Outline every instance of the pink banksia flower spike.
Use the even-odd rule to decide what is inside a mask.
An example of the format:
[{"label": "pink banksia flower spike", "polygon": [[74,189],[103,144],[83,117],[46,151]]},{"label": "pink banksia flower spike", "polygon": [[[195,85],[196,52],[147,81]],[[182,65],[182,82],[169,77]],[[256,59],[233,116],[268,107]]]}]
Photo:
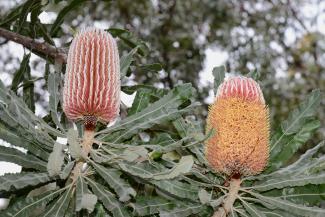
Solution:
[{"label": "pink banksia flower spike", "polygon": [[67,117],[72,120],[83,120],[86,130],[94,130],[97,121],[108,123],[112,121],[119,115],[120,103],[120,74],[119,55],[117,45],[115,39],[106,31],[93,28],[87,28],[82,30],[76,35],[71,44],[68,55],[63,98],[63,109]]},{"label": "pink banksia flower spike", "polygon": [[225,174],[229,176],[245,176],[258,174],[264,169],[267,164],[269,155],[269,113],[260,87],[257,82],[250,78],[240,76],[236,76],[225,81],[219,86],[214,103],[210,106],[207,121],[207,132],[214,129],[216,133],[207,140],[205,150],[206,157],[211,167],[217,171]]}]

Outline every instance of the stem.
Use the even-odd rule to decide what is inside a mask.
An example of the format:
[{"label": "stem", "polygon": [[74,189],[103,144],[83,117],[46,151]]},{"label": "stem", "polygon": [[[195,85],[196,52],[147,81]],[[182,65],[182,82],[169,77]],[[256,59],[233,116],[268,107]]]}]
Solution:
[{"label": "stem", "polygon": [[227,215],[231,210],[236,199],[237,199],[238,193],[240,188],[241,180],[239,179],[232,178],[230,181],[229,192],[223,203],[222,207],[221,207],[214,213],[212,217],[226,217]]},{"label": "stem", "polygon": [[9,31],[3,28],[0,28],[0,37],[2,37],[6,39],[7,40],[13,41],[17,43],[22,45],[32,51],[36,51],[36,53],[39,53],[50,57],[57,61],[62,63],[66,63],[67,57],[66,53],[61,49],[53,46],[45,42],[38,42],[33,39],[19,34],[14,32]]},{"label": "stem", "polygon": [[[94,141],[94,137],[95,133],[93,130],[85,130],[84,132],[82,144],[82,148],[83,156],[87,157],[92,148],[92,145]],[[85,163],[85,160],[81,158],[82,159],[79,159],[72,172],[72,180],[75,181],[82,171],[83,164]]]}]

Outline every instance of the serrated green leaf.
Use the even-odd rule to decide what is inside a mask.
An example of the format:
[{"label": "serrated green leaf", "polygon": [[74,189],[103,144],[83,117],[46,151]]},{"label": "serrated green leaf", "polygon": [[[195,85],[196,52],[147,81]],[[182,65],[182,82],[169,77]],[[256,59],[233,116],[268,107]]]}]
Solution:
[{"label": "serrated green leaf", "polygon": [[116,199],[114,194],[105,189],[105,187],[98,183],[88,178],[87,177],[88,184],[91,188],[93,192],[97,195],[98,199],[102,202],[106,209],[108,210],[112,213],[114,217],[126,217],[131,216],[128,212],[118,200]]},{"label": "serrated green leaf", "polygon": [[188,100],[192,95],[194,90],[190,84],[185,84],[176,87],[168,94],[158,101],[150,105],[145,109],[140,112],[125,119],[119,123],[107,129],[101,131],[96,134],[102,134],[98,138],[105,141],[113,139],[114,143],[119,142],[122,138],[125,139],[129,138],[136,133],[140,131],[148,128],[163,121],[172,120],[178,117],[183,113],[188,111],[190,107],[179,109],[179,106]]},{"label": "serrated green leaf", "polygon": [[282,150],[286,150],[286,144],[290,143],[293,138],[290,137],[298,133],[306,123],[306,122],[314,117],[317,108],[320,102],[321,94],[320,90],[314,90],[307,98],[307,99],[300,104],[297,109],[290,113],[289,117],[282,123],[281,128],[272,138],[270,149],[270,161],[272,161]]},{"label": "serrated green leaf", "polygon": [[136,198],[136,203],[134,203],[131,205],[135,212],[137,216],[144,216],[156,214],[160,213],[160,211],[165,210],[169,210],[173,208],[175,206],[174,203],[165,199],[164,198],[151,196],[152,197],[142,197]]},{"label": "serrated green leaf", "polygon": [[51,182],[51,183],[44,185],[38,188],[34,189],[28,193],[27,197],[35,197],[43,194],[47,192],[50,192],[56,190],[58,186],[57,187],[56,182]]},{"label": "serrated green leaf", "polygon": [[45,212],[42,215],[42,217],[63,217],[69,205],[71,198],[73,189],[73,185],[71,185],[56,201],[52,201],[51,204],[51,206],[47,208]]},{"label": "serrated green leaf", "polygon": [[61,171],[62,166],[64,162],[63,145],[57,142],[56,142],[53,147],[53,150],[49,157],[47,166],[47,170],[51,177],[52,176],[59,175]]},{"label": "serrated green leaf", "polygon": [[120,65],[120,74],[121,78],[125,77],[130,66],[134,59],[133,58],[134,54],[137,52],[138,48],[139,47],[136,47],[129,52],[129,53],[122,57],[121,56]]},{"label": "serrated green leaf", "polygon": [[46,171],[46,162],[43,161],[37,158],[30,154],[26,154],[14,148],[11,148],[0,146],[0,161],[4,161],[8,162],[15,163],[24,167],[25,168],[33,168],[42,171]]},{"label": "serrated green leaf", "polygon": [[9,206],[6,210],[0,212],[0,216],[7,217],[29,217],[34,215],[35,217],[35,211],[38,213],[44,210],[46,204],[52,200],[64,191],[67,187],[66,187],[53,192],[47,192],[39,196],[35,197],[27,197],[15,202],[14,204]]},{"label": "serrated green leaf", "polygon": [[12,9],[8,14],[8,15],[3,18],[1,18],[2,21],[0,22],[0,26],[5,26],[3,25],[9,24],[14,21],[19,17],[21,9],[23,6],[23,4],[20,5]]},{"label": "serrated green leaf", "polygon": [[75,161],[72,161],[68,163],[64,168],[60,174],[60,178],[63,179],[69,178],[68,177],[70,174],[75,164]]},{"label": "serrated green leaf", "polygon": [[60,27],[64,20],[64,17],[70,12],[74,9],[81,6],[86,0],[73,0],[69,2],[67,6],[66,6],[59,12],[57,17],[53,24],[51,29],[50,31],[50,35],[53,36],[57,33]]},{"label": "serrated green leaf", "polygon": [[264,213],[257,209],[257,207],[253,204],[249,203],[244,200],[241,199],[241,202],[245,209],[250,215],[252,217],[266,217],[266,215]]},{"label": "serrated green leaf", "polygon": [[167,211],[162,210],[160,213],[160,217],[183,217],[190,216],[194,214],[197,214],[202,212],[201,210],[205,208],[201,205],[203,204],[183,203],[179,201],[175,202],[176,206],[173,208]]},{"label": "serrated green leaf", "polygon": [[138,70],[142,73],[154,72],[158,72],[158,71],[162,70],[162,65],[158,63],[152,63],[154,64],[141,65],[137,67],[137,71]]},{"label": "serrated green leaf", "polygon": [[137,38],[130,32],[124,29],[112,28],[111,28],[106,31],[110,32],[114,37],[119,37],[125,44],[132,48],[138,47],[138,51],[142,56],[146,56],[148,54],[149,50],[148,46],[141,40]]},{"label": "serrated green leaf", "polygon": [[220,84],[224,81],[225,75],[225,68],[224,66],[220,66],[218,67],[214,67],[212,73],[214,77],[214,93],[217,94],[217,91]]},{"label": "serrated green leaf", "polygon": [[310,173],[311,172],[307,172],[312,168],[317,168],[317,165],[321,164],[325,161],[325,157],[317,158],[313,158],[313,157],[321,148],[325,146],[325,142],[323,141],[314,147],[308,150],[302,155],[300,157],[297,161],[288,166],[275,171],[269,174],[263,174],[258,176],[254,176],[245,178],[247,180],[258,180],[262,181],[260,183],[264,181],[269,181],[272,179],[286,178],[290,175],[291,176],[295,176],[301,174],[309,175]]},{"label": "serrated green leaf", "polygon": [[3,126],[0,122],[0,138],[15,146],[21,147],[26,149],[35,155],[39,157],[43,160],[47,160],[49,155],[47,151],[43,148],[37,144],[33,143],[30,142],[25,140],[16,134],[16,131],[5,126]]},{"label": "serrated green leaf", "polygon": [[54,143],[53,138],[49,134],[57,136],[63,136],[63,134],[49,126],[45,121],[35,115],[20,98],[6,88],[0,80],[0,103],[0,120],[1,124],[5,125],[9,129],[15,133],[15,134],[24,138],[25,142],[33,143],[37,143],[40,149],[51,150]]},{"label": "serrated green leaf", "polygon": [[60,99],[59,85],[60,83],[60,74],[58,73],[50,73],[48,77],[48,90],[50,95],[49,100],[49,106],[50,112],[52,119],[57,126],[61,129],[61,131],[65,132],[65,130],[60,122],[60,116],[58,113],[58,106]]},{"label": "serrated green leaf", "polygon": [[311,138],[313,134],[320,126],[320,122],[317,120],[311,120],[306,122],[298,132],[294,135],[286,136],[282,140],[281,144],[280,144],[283,148],[281,152],[276,155],[272,155],[270,159],[270,163],[267,169],[267,171],[274,171],[274,170],[279,168],[289,161],[294,154]]},{"label": "serrated green leaf", "polygon": [[121,88],[124,93],[128,94],[132,94],[136,91],[143,89],[146,89],[152,93],[150,94],[158,98],[159,99],[168,93],[168,90],[166,89],[161,89],[154,87],[150,85],[146,85],[140,84],[139,85],[127,86],[122,86]]},{"label": "serrated green leaf", "polygon": [[254,70],[252,71],[251,71],[245,76],[251,78],[256,81],[258,81],[260,79],[261,75],[260,71]]},{"label": "serrated green leaf", "polygon": [[177,164],[171,169],[167,171],[165,171],[155,175],[153,178],[157,180],[170,179],[172,179],[182,174],[188,173],[191,169],[194,163],[193,157],[190,155],[186,156],[183,156],[180,160],[178,164]]},{"label": "serrated green leaf", "polygon": [[30,54],[25,54],[21,62],[19,69],[15,72],[13,76],[13,80],[11,86],[11,90],[13,90],[16,94],[17,92],[17,90],[20,83],[23,82],[24,78],[24,74],[25,74],[29,67],[29,61],[31,54],[29,53]]},{"label": "serrated green leaf", "polygon": [[33,82],[28,84],[28,81],[32,80],[30,69],[30,66],[28,65],[25,74],[24,72],[23,90],[23,100],[31,111],[34,113],[35,111],[34,91],[34,84]]},{"label": "serrated green leaf", "polygon": [[181,198],[186,198],[192,200],[198,200],[198,193],[199,189],[197,186],[188,184],[188,183],[181,182],[177,180],[158,180],[156,181],[150,181],[151,183],[157,187],[162,191],[164,191]]},{"label": "serrated green leaf", "polygon": [[319,104],[320,104],[321,94],[320,90],[315,90],[308,96],[307,96],[306,100],[301,103],[298,108],[292,111],[289,116],[288,119],[283,122],[281,126],[284,134],[286,135],[290,135],[298,132],[301,128],[305,122],[306,119],[314,116],[317,108],[318,108]]},{"label": "serrated green leaf", "polygon": [[150,102],[150,91],[147,89],[139,89],[141,90],[137,91],[136,95],[131,108],[128,111],[128,116],[130,116],[139,112],[140,112],[148,106]]},{"label": "serrated green leaf", "polygon": [[325,184],[325,174],[317,174],[315,175],[300,176],[286,177],[273,179],[269,179],[261,184],[253,186],[252,188],[258,191],[265,191],[270,190],[276,188],[278,189],[288,187],[299,186],[303,186],[309,184]]},{"label": "serrated green leaf", "polygon": [[34,8],[38,5],[42,3],[41,2],[36,0],[27,0],[22,6],[22,8],[20,12],[20,16],[18,22],[18,27],[17,32],[20,32],[21,28],[22,28],[26,21],[27,16],[31,11]]},{"label": "serrated green leaf", "polygon": [[94,163],[92,163],[93,166],[99,174],[107,183],[117,194],[119,196],[119,200],[123,202],[127,201],[131,199],[131,196],[135,196],[136,194],[135,190],[123,179],[119,177],[122,173],[118,170],[111,168],[106,168],[98,164]]},{"label": "serrated green leaf", "polygon": [[298,204],[293,203],[286,200],[283,200],[277,197],[277,198],[270,197],[266,197],[259,194],[254,194],[255,197],[274,206],[284,210],[290,213],[300,216],[305,216],[307,217],[312,216],[317,217],[321,217],[325,215],[325,209],[317,208],[319,207],[308,207]]},{"label": "serrated green leaf", "polygon": [[2,176],[0,176],[0,190],[7,191],[14,189],[19,189],[23,188],[27,186],[33,186],[50,181],[51,179],[48,175],[47,173],[43,173],[25,172],[21,172],[23,173],[10,174],[6,174]]},{"label": "serrated green leaf", "polygon": [[76,191],[76,211],[80,211],[82,209],[87,209],[90,213],[94,210],[96,202],[97,202],[97,196],[94,195],[89,193],[88,187],[86,183],[83,179],[83,178],[79,176],[77,180]]}]

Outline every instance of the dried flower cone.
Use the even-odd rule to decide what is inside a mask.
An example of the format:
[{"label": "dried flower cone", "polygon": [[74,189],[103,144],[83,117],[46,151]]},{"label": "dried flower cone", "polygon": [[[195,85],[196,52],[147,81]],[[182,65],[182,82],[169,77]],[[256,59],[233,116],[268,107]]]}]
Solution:
[{"label": "dried flower cone", "polygon": [[73,40],[69,50],[67,62],[67,69],[65,77],[65,82],[63,100],[63,108],[65,113],[69,119],[74,120],[83,119],[86,128],[93,128],[97,120],[106,123],[115,119],[119,115],[120,101],[120,81],[119,56],[116,42],[112,36],[107,32],[93,28],[88,28],[79,32]]},{"label": "dried flower cone", "polygon": [[209,112],[207,120],[207,132],[214,128],[215,134],[206,141],[206,147],[205,151],[207,160],[216,171],[224,173],[230,176],[241,176],[254,175],[260,173],[267,164],[269,153],[269,114],[259,85],[252,79],[238,76],[230,79],[222,83],[218,89],[217,95],[214,104],[209,108]]}]

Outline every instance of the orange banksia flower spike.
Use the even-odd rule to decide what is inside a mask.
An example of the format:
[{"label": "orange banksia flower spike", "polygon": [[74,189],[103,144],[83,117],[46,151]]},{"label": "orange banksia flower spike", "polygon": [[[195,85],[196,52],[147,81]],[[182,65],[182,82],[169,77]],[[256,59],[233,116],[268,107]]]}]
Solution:
[{"label": "orange banksia flower spike", "polygon": [[83,120],[86,130],[92,130],[95,128],[97,121],[105,123],[111,122],[118,116],[120,107],[120,80],[119,57],[117,45],[115,39],[106,31],[93,28],[87,28],[80,31],[73,40],[70,47],[68,55],[63,98],[63,109],[68,118],[72,120]]},{"label": "orange banksia flower spike", "polygon": [[264,100],[263,94],[257,82],[250,78],[240,76],[236,76],[229,79],[221,84],[218,89],[215,101],[210,107],[207,119],[207,132],[214,128],[215,134],[206,141],[205,154],[210,165],[217,171],[225,174],[229,176],[245,176],[258,174],[264,169],[267,164],[269,155],[269,112]]}]

